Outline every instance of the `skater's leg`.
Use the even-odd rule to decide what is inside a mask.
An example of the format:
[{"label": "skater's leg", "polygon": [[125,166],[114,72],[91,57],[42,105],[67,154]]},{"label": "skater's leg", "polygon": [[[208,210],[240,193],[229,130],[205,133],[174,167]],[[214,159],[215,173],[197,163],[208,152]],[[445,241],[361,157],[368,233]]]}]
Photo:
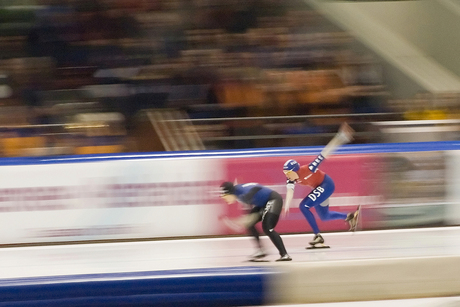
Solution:
[{"label": "skater's leg", "polygon": [[316,222],[316,220],[313,214],[310,210],[310,207],[307,205],[302,201],[299,206],[300,209],[302,213],[311,227],[314,233],[317,234],[320,232],[319,228]]},{"label": "skater's leg", "polygon": [[262,228],[265,234],[267,235],[278,250],[281,257],[276,261],[289,261],[293,259],[288,255],[286,250],[282,239],[278,232],[274,229],[278,223],[281,212],[282,211],[283,201],[282,197],[277,192],[273,192],[270,196],[270,199],[265,206],[262,217]]},{"label": "skater's leg", "polygon": [[280,255],[282,256],[286,254],[287,254],[283,241],[281,237],[278,232],[277,233],[274,229],[279,219],[279,215],[278,215],[268,212],[264,217],[262,223],[262,228],[265,234],[267,235],[278,250]]},{"label": "skater's leg", "polygon": [[281,212],[282,211],[283,201],[282,197],[277,192],[273,192],[270,196],[270,199],[265,206],[262,216],[262,228],[265,234],[267,235],[278,250],[281,256],[288,255],[286,250],[282,239],[278,232],[274,229],[278,223]]},{"label": "skater's leg", "polygon": [[[255,242],[258,249],[258,252],[263,253],[263,247],[260,240],[260,236],[259,232],[256,228],[255,225],[262,220],[262,215],[260,215],[260,218],[256,220],[253,220],[253,224],[252,222],[249,226],[248,224],[247,230],[250,236],[252,236]],[[249,213],[249,214],[258,213],[260,210],[260,208],[253,208]]]},{"label": "skater's leg", "polygon": [[260,239],[260,235],[258,231],[255,227],[254,225],[249,227],[248,226],[248,231],[249,235],[253,237],[258,248],[261,249],[262,247]]},{"label": "skater's leg", "polygon": [[308,205],[310,203],[311,205],[311,201],[312,200],[307,197],[301,202],[300,207],[300,209],[303,214],[312,228],[313,231],[315,235],[313,240],[309,242],[310,245],[315,246],[318,244],[323,244],[324,240],[321,235],[320,232],[319,228],[316,222],[315,218]]},{"label": "skater's leg", "polygon": [[330,211],[329,208],[328,200],[325,200],[327,201],[323,203],[319,206],[316,206],[315,208],[318,215],[322,221],[337,220],[344,220],[347,218],[347,214],[342,212]]}]

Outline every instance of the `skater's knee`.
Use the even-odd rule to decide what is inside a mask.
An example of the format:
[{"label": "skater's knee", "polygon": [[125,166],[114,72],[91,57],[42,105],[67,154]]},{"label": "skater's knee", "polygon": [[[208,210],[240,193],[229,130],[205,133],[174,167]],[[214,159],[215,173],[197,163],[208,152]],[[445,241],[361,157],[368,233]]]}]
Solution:
[{"label": "skater's knee", "polygon": [[311,212],[311,208],[307,206],[303,205],[300,205],[299,208],[301,212],[305,215],[306,214],[310,214]]},{"label": "skater's knee", "polygon": [[276,223],[274,223],[271,221],[264,221],[262,224],[262,228],[263,232],[267,235],[270,233],[274,232],[274,229],[276,225]]},{"label": "skater's knee", "polygon": [[262,229],[265,234],[267,235],[274,231],[274,228],[272,227],[270,227],[266,225],[262,225]]}]

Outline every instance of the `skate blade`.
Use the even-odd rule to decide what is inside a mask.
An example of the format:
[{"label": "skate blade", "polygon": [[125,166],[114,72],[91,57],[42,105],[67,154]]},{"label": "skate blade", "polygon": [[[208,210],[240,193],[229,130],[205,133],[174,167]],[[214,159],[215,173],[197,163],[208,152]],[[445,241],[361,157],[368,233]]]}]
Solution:
[{"label": "skate blade", "polygon": [[361,205],[359,205],[357,209],[357,213],[358,212],[356,221],[355,225],[351,231],[354,232],[357,230],[358,230],[359,222],[360,222],[361,210]]},{"label": "skate blade", "polygon": [[274,260],[277,262],[285,262],[292,261],[292,258],[288,259],[280,259]]},{"label": "skate blade", "polygon": [[318,245],[312,245],[305,248],[307,249],[319,249],[330,248],[330,246],[322,244]]},{"label": "skate blade", "polygon": [[255,259],[251,259],[245,260],[248,262],[268,262],[270,261],[266,259],[254,258]]}]

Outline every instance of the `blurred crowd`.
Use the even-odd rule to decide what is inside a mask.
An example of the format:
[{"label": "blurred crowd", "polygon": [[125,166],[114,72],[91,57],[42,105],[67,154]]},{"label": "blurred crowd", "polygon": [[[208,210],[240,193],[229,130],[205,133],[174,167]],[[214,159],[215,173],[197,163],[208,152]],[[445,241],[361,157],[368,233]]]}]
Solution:
[{"label": "blurred crowd", "polygon": [[[5,1],[0,6],[0,110],[1,156],[110,153],[138,151],[140,147],[136,138],[138,113],[146,109],[181,109],[190,119],[241,116],[278,116],[386,112],[388,95],[379,63],[370,56],[352,50],[353,37],[325,22],[301,0],[35,0]],[[328,125],[327,119],[322,119],[321,123],[313,121],[306,125],[305,130]],[[286,130],[272,133],[290,133]]]}]

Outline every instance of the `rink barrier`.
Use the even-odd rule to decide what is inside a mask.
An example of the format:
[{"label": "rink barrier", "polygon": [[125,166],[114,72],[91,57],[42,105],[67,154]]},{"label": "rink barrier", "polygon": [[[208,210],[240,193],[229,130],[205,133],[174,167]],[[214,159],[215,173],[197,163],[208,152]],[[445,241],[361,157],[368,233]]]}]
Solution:
[{"label": "rink barrier", "polygon": [[0,280],[0,306],[44,306],[48,307],[97,306],[154,306],[158,307],[187,306],[205,307],[210,306],[256,306],[265,304],[265,292],[269,278],[274,272],[268,268],[254,267],[237,267],[235,268],[213,268],[163,271],[98,274],[92,274],[46,277],[36,277],[4,280]]},{"label": "rink barrier", "polygon": [[460,295],[460,256],[440,256],[435,257],[376,259],[365,259],[345,261],[326,261],[298,263],[287,263],[282,266],[282,274],[271,280],[268,300],[275,304],[300,304],[382,300],[439,297],[456,296]]},{"label": "rink barrier", "polygon": [[[249,157],[263,157],[294,156],[299,155],[306,156],[319,154],[324,146],[302,146],[300,147],[260,148],[251,149],[229,150],[208,150],[186,151],[158,152],[134,153],[93,154],[83,155],[54,156],[26,157],[13,157],[0,159],[0,165],[27,165],[44,164],[67,163],[77,163],[107,161],[155,159],[166,159],[214,158]],[[333,155],[346,154],[358,154],[416,152],[460,150],[460,141],[440,141],[436,142],[418,142],[396,143],[349,144],[344,145],[336,149]]]},{"label": "rink barrier", "polygon": [[[0,179],[0,230],[2,247],[25,245],[90,242],[115,242],[121,240],[136,240],[179,237],[202,237],[238,234],[223,225],[218,217],[223,215],[232,216],[239,214],[237,206],[228,206],[218,196],[218,186],[224,181],[237,179],[243,182],[259,182],[285,195],[285,178],[280,169],[286,157],[300,159],[307,156],[309,162],[321,151],[321,147],[290,147],[259,149],[175,152],[133,153],[62,156],[4,158],[0,160],[3,175]],[[380,180],[389,160],[379,153],[451,150],[460,152],[460,141],[391,144],[351,144],[340,147],[324,168],[335,181],[337,188],[331,204],[340,206],[343,211],[348,212],[355,209],[357,204],[376,206],[372,220],[367,220],[379,228],[394,226],[386,224],[387,216],[395,210],[380,209],[379,205],[385,200],[385,188],[371,183]],[[277,230],[283,233],[296,233],[305,231],[304,219],[299,211],[287,218],[280,219]],[[334,221],[321,226],[323,231],[346,231],[345,223]],[[449,205],[442,206],[453,211],[448,221],[453,224],[460,220],[460,211]],[[415,225],[425,226],[434,220],[438,224],[448,222],[443,214]],[[460,156],[441,153],[441,159],[453,164],[460,160]],[[171,222],[163,216],[175,216],[182,220],[180,227]],[[447,173],[453,178],[459,177],[460,170]],[[294,199],[302,197],[302,189],[295,191]],[[452,193],[453,197],[458,201],[458,194]],[[438,157],[438,152],[429,154]],[[371,228],[364,223],[362,228]]]}]

